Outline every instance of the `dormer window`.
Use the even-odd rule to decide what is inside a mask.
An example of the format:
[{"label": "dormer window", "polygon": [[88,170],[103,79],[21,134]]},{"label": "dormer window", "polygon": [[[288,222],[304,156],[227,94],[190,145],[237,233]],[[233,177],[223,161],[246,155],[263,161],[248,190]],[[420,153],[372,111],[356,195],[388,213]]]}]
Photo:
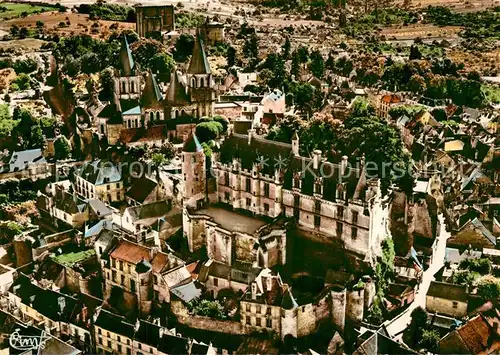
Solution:
[{"label": "dormer window", "polygon": [[319,177],[315,179],[314,188],[314,193],[316,194],[320,194],[320,196],[323,192],[323,179],[320,177]]},{"label": "dormer window", "polygon": [[346,200],[346,188],[345,184],[339,184],[336,191],[336,197],[337,199]]},{"label": "dormer window", "polygon": [[295,172],[293,176],[293,188],[300,189],[301,189],[301,174],[299,172]]}]

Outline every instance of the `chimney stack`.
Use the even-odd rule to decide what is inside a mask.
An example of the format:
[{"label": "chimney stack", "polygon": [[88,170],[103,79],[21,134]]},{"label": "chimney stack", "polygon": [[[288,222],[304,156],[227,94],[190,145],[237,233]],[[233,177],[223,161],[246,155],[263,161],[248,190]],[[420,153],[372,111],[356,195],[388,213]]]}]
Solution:
[{"label": "chimney stack", "polygon": [[257,290],[257,286],[256,282],[252,282],[251,287],[251,296],[252,300],[256,300]]},{"label": "chimney stack", "polygon": [[297,132],[295,131],[292,138],[292,152],[294,156],[299,156],[299,138]]},{"label": "chimney stack", "polygon": [[319,165],[321,161],[321,157],[322,153],[321,150],[314,150],[313,155],[313,167],[315,170],[319,169]]},{"label": "chimney stack", "polygon": [[348,164],[348,157],[344,155],[343,157],[342,155],[341,168],[341,174],[344,175]]}]

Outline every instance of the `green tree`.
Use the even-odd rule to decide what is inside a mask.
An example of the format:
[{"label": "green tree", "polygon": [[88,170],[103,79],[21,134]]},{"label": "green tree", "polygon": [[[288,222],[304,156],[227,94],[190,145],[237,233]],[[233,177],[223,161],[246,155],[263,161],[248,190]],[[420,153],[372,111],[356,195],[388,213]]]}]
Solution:
[{"label": "green tree", "polygon": [[178,62],[185,62],[189,56],[193,55],[193,51],[195,39],[192,35],[186,34],[181,34],[177,40],[175,46],[174,59]]},{"label": "green tree", "polygon": [[422,331],[421,340],[419,344],[421,346],[431,353],[437,353],[440,337],[439,333],[436,330],[432,329],[423,329]]},{"label": "green tree", "polygon": [[165,53],[156,53],[151,60],[151,68],[154,73],[156,73],[167,74],[169,78],[171,72],[175,67],[175,62],[173,58],[173,57]]},{"label": "green tree", "polygon": [[286,36],[285,42],[282,47],[282,55],[285,60],[289,59],[291,52],[291,46],[290,37],[288,36]]},{"label": "green tree", "polygon": [[[259,75],[259,79],[261,79],[263,85],[267,85],[269,88],[273,89],[282,87],[286,77],[285,63],[282,57],[276,54],[272,53],[266,59],[263,65],[264,71],[263,69]],[[263,73],[266,68],[268,70],[267,75],[263,74]]]},{"label": "green tree", "polygon": [[63,160],[67,159],[71,157],[71,147],[70,143],[65,136],[59,136],[54,142],[54,158],[57,160]]},{"label": "green tree", "polygon": [[86,74],[90,74],[98,72],[101,70],[101,63],[100,59],[96,53],[85,53],[81,58],[81,71]]},{"label": "green tree", "polygon": [[322,53],[317,50],[313,52],[312,51],[311,56],[310,69],[314,76],[320,79],[323,77],[325,69],[325,65],[324,60],[321,54]]},{"label": "green tree", "polygon": [[226,56],[228,65],[228,67],[232,67],[236,65],[237,55],[237,51],[233,46],[229,46],[227,50]]},{"label": "green tree", "polygon": [[246,58],[255,59],[259,57],[259,41],[258,37],[256,33],[252,33],[246,40],[243,47],[243,54],[244,54]]},{"label": "green tree", "polygon": [[297,50],[297,54],[301,63],[307,63],[307,62],[309,58],[309,52],[308,48],[304,46],[300,46]]},{"label": "green tree", "polygon": [[300,80],[301,65],[299,56],[298,55],[295,51],[294,54],[292,57],[291,71],[291,75],[293,75],[295,79],[296,80]]},{"label": "green tree", "polygon": [[111,99],[113,97],[114,91],[114,73],[112,68],[108,67],[100,72],[99,78],[100,88],[101,88],[100,95],[102,99],[107,100]]},{"label": "green tree", "polygon": [[408,82],[408,89],[412,92],[417,94],[421,94],[425,93],[427,88],[426,83],[423,77],[417,74],[413,74],[410,78]]},{"label": "green tree", "polygon": [[492,276],[486,276],[479,280],[478,284],[477,293],[480,296],[485,300],[497,300],[500,296],[500,280]]},{"label": "green tree", "polygon": [[412,311],[411,316],[410,330],[412,338],[414,345],[419,344],[422,339],[422,331],[426,328],[427,322],[427,312],[421,307],[417,307]]},{"label": "green tree", "polygon": [[224,320],[228,318],[227,313],[222,305],[217,301],[201,300],[196,300],[188,303],[188,308],[193,314],[217,319]]},{"label": "green tree", "polygon": [[223,127],[221,123],[213,121],[209,122],[203,122],[199,123],[196,127],[196,135],[200,142],[200,143],[207,142],[214,140],[223,132]]},{"label": "green tree", "polygon": [[19,75],[18,75],[11,84],[11,89],[14,91],[22,90],[26,90],[30,89],[31,85],[31,80],[28,74],[23,73]]},{"label": "green tree", "polygon": [[168,161],[165,156],[161,153],[156,153],[152,155],[151,159],[154,167],[157,168],[161,166],[162,165],[167,164]]}]

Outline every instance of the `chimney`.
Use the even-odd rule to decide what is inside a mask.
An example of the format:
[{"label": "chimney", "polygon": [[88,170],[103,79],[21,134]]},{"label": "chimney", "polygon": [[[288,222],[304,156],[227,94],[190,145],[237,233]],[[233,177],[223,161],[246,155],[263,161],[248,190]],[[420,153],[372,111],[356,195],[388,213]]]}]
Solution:
[{"label": "chimney", "polygon": [[248,130],[248,145],[250,145],[254,134],[255,134],[255,129],[251,128],[252,129]]},{"label": "chimney", "polygon": [[84,305],[82,308],[81,313],[82,317],[82,321],[85,323],[87,322],[88,318],[88,310],[87,306]]},{"label": "chimney", "polygon": [[314,150],[313,155],[313,167],[315,170],[319,169],[319,165],[321,161],[321,157],[322,153],[320,150]]},{"label": "chimney", "polygon": [[251,296],[252,300],[256,300],[257,286],[256,282],[252,282],[251,287]]},{"label": "chimney", "polygon": [[299,138],[297,132],[295,131],[292,138],[292,154],[295,156],[299,156]]},{"label": "chimney", "polygon": [[343,157],[342,155],[341,166],[341,175],[344,175],[348,164],[348,157],[344,155]]}]

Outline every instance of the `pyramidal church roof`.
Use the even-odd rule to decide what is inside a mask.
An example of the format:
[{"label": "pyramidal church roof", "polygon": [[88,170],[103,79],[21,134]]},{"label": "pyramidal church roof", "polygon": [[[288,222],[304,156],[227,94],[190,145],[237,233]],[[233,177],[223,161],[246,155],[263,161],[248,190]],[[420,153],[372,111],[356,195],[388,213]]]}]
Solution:
[{"label": "pyramidal church roof", "polygon": [[131,51],[127,40],[126,35],[123,35],[122,40],[122,44],[120,52],[120,58],[119,56],[121,68],[124,76],[131,76],[135,66],[134,60],[133,60]]},{"label": "pyramidal church roof", "polygon": [[174,106],[184,106],[190,104],[190,99],[186,92],[185,87],[180,78],[180,73],[175,70],[171,74],[170,84],[167,91],[166,100],[169,105]]},{"label": "pyramidal church roof", "polygon": [[188,70],[188,74],[211,74],[211,70],[210,67],[205,50],[202,39],[198,36],[197,37],[194,46],[193,53]]},{"label": "pyramidal church roof", "polygon": [[148,108],[157,106],[163,99],[163,96],[159,87],[157,83],[154,75],[150,69],[147,76],[145,86],[142,94],[141,101],[141,105]]}]

